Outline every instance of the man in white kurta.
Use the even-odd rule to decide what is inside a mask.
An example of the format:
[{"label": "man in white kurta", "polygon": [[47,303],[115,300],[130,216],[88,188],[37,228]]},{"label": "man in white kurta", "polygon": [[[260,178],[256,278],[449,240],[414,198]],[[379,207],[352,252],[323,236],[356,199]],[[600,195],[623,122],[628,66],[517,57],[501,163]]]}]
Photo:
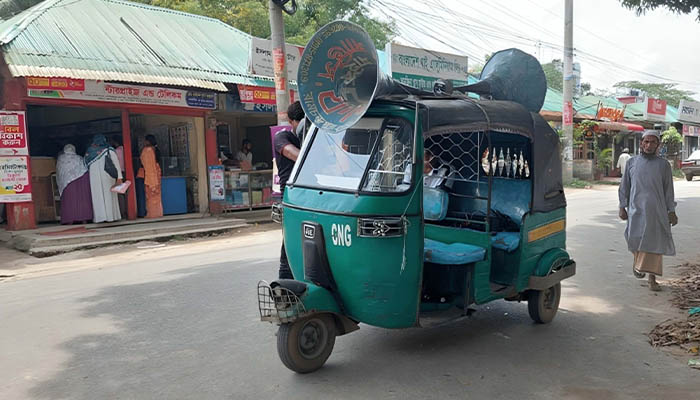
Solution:
[{"label": "man in white kurta", "polygon": [[671,166],[666,160],[656,155],[660,142],[658,134],[654,131],[646,131],[642,139],[641,154],[633,157],[628,162],[619,189],[619,215],[622,220],[627,220],[625,235],[629,249],[634,255],[633,271],[637,277],[643,278],[645,273],[649,274],[649,289],[656,291],[660,290],[655,275],[662,276],[662,255],[675,256],[675,248],[671,233],[671,226],[677,224],[678,220],[675,211],[674,191]]},{"label": "man in white kurta", "polygon": [[[109,148],[97,157],[89,166],[89,171],[93,209],[95,223],[117,221],[121,219],[121,215],[118,200],[118,193],[110,191],[112,187],[123,179],[118,158],[115,151]],[[115,166],[118,175],[117,179],[112,178],[105,170],[106,157],[110,157]]]}]

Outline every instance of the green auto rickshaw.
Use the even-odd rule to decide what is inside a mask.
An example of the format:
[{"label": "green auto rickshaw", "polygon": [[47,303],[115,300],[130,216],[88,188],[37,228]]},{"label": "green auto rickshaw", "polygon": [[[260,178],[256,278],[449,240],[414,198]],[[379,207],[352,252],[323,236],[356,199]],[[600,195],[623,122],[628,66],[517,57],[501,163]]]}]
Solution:
[{"label": "green auto rickshaw", "polygon": [[[558,136],[539,114],[546,88],[541,66],[533,57],[512,48],[495,54],[484,68],[480,83],[451,89],[450,82],[437,82],[433,93],[422,92],[389,79],[377,68],[377,53],[366,33],[354,24],[337,20],[320,30],[306,47],[298,74],[299,95],[307,116],[313,123],[286,188],[281,208],[286,251],[295,279],[258,283],[258,296],[261,319],[279,324],[277,347],[282,363],[295,372],[306,373],[322,367],[333,349],[335,337],[357,330],[359,322],[389,329],[428,326],[468,315],[471,307],[498,299],[527,302],[530,316],[538,323],[549,323],[557,312],[561,291],[560,281],[575,274],[575,264],[566,251],[566,217]],[[476,100],[465,93],[479,94]]]}]

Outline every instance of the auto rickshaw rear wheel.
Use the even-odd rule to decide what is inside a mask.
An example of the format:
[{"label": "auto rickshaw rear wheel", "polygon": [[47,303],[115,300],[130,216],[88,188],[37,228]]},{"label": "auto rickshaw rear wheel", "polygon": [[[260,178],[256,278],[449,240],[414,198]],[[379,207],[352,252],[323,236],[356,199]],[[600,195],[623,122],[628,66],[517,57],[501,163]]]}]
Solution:
[{"label": "auto rickshaw rear wheel", "polygon": [[277,346],[278,354],[283,364],[289,369],[298,373],[308,373],[319,369],[326,361],[333,350],[336,334],[336,325],[333,317],[328,314],[319,314],[280,325],[277,337]]},{"label": "auto rickshaw rear wheel", "polygon": [[544,324],[551,322],[556,314],[559,305],[561,294],[561,284],[557,283],[556,285],[544,290],[531,290],[528,294],[528,309],[530,317],[537,323]]}]

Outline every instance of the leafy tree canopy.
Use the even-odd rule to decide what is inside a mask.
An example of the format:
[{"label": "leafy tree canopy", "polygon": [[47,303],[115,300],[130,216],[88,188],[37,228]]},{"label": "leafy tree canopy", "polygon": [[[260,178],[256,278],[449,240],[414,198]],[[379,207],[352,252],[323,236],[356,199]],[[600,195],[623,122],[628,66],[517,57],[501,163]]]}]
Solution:
[{"label": "leafy tree canopy", "polygon": [[636,11],[639,16],[649,10],[653,10],[659,7],[664,7],[675,13],[684,14],[697,13],[696,19],[700,22],[700,0],[620,0],[623,6]]},{"label": "leafy tree canopy", "polygon": [[[291,16],[285,14],[285,31],[286,41],[292,44],[305,45],[314,33],[324,25],[334,20],[343,19],[353,22],[363,27],[374,41],[376,48],[383,49],[385,44],[395,36],[396,28],[393,21],[386,22],[370,17],[369,12],[363,0],[299,0],[297,12]],[[270,32],[268,11],[269,5],[268,0],[135,0],[140,2],[153,5],[216,18],[242,31],[258,37],[269,38]]]},{"label": "leafy tree canopy", "polygon": [[559,91],[563,91],[563,74],[560,68],[561,64],[561,60],[556,59],[549,63],[541,64],[545,74],[548,87],[555,89]]},{"label": "leafy tree canopy", "polygon": [[649,97],[662,99],[667,101],[668,104],[674,107],[678,107],[681,99],[693,101],[692,97],[695,93],[691,91],[682,90],[676,88],[677,84],[671,83],[644,83],[637,81],[623,81],[615,84],[614,87],[621,88],[635,89],[646,92]]}]

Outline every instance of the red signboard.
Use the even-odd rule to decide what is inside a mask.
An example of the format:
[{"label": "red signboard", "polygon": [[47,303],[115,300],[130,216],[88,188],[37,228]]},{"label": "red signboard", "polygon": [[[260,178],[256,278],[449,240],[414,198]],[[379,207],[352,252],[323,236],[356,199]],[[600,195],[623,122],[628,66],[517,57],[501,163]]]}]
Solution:
[{"label": "red signboard", "polygon": [[16,156],[19,155],[28,155],[27,138],[25,120],[25,113],[22,111],[0,111],[0,155]]},{"label": "red signboard", "polygon": [[620,121],[624,119],[624,109],[620,110],[612,108],[601,107],[598,111],[596,118],[598,120],[602,120],[606,119],[610,121]]},{"label": "red signboard", "polygon": [[[276,105],[276,93],[275,88],[243,85],[238,85],[239,94],[241,103],[248,103],[263,104]],[[290,91],[290,101],[294,103],[295,91]]]},{"label": "red signboard", "polygon": [[63,78],[45,77],[28,77],[26,80],[28,89],[45,90],[64,90],[85,91],[85,81],[81,79]]},{"label": "red signboard", "polygon": [[664,100],[652,98],[648,98],[647,103],[646,112],[647,120],[652,120],[665,121],[666,110],[667,106],[667,102]]}]

